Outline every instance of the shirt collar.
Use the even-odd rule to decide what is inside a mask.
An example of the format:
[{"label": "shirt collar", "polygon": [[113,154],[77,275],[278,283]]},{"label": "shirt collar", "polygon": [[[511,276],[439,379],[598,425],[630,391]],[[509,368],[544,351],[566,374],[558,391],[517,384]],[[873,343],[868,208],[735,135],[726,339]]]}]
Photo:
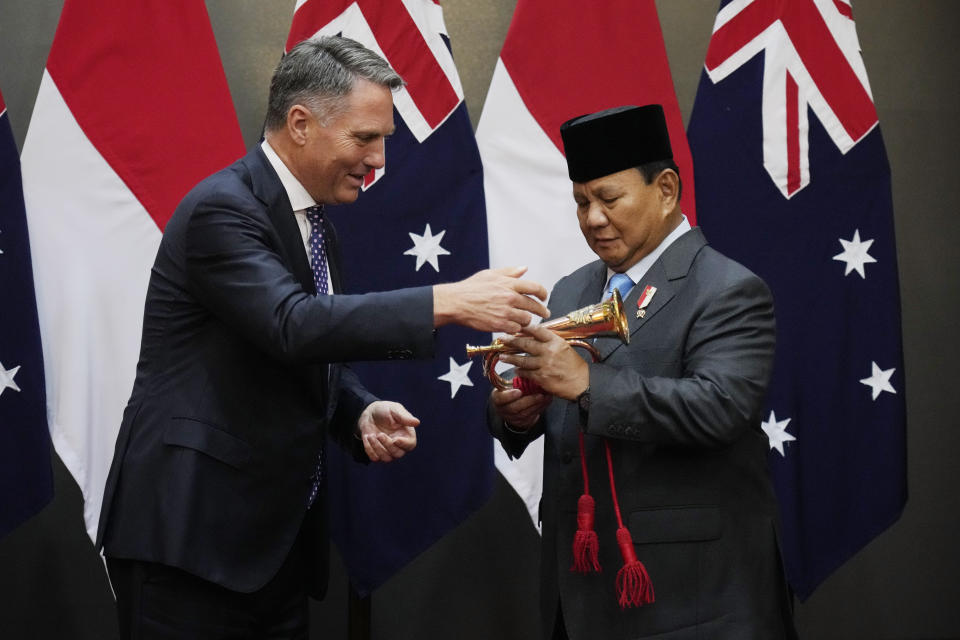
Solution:
[{"label": "shirt collar", "polygon": [[[668,234],[654,250],[643,258],[630,268],[626,272],[634,283],[639,283],[649,269],[669,246],[680,237],[688,231],[691,230],[691,226],[685,215],[682,215],[682,219],[676,228]],[[607,267],[607,278],[604,287],[605,292],[609,284],[610,279],[615,272],[611,269]]]},{"label": "shirt collar", "polygon": [[281,182],[287,195],[294,212],[309,208],[316,205],[316,202],[303,186],[290,171],[265,138],[260,146]]}]

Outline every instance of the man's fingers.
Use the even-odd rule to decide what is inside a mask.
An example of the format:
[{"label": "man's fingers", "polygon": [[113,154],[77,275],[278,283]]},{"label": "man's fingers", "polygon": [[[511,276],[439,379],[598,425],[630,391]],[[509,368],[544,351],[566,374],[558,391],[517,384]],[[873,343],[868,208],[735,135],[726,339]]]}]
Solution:
[{"label": "man's fingers", "polygon": [[513,403],[512,408],[519,412],[526,412],[539,413],[542,409],[544,404],[544,400],[549,397],[543,394],[533,394],[525,396]]},{"label": "man's fingers", "polygon": [[404,427],[417,427],[421,422],[402,405],[397,404],[395,405],[391,405],[390,412],[394,424],[403,426]]},{"label": "man's fingers", "polygon": [[[518,310],[526,311],[530,314],[534,314],[545,319],[549,317],[550,315],[549,309],[544,305],[533,298],[523,295],[525,296],[519,296],[513,301],[512,308]],[[529,319],[526,323],[529,324]]]},{"label": "man's fingers", "polygon": [[517,280],[514,284],[514,290],[524,295],[531,295],[535,296],[541,300],[547,300],[547,290],[543,285],[529,280]]},{"label": "man's fingers", "polygon": [[522,390],[512,388],[510,389],[493,391],[491,397],[493,404],[497,407],[502,407],[514,402],[523,397]]},{"label": "man's fingers", "polygon": [[406,430],[389,435],[381,432],[377,437],[387,455],[380,460],[386,462],[401,458],[408,452],[412,450],[416,447],[416,434],[411,430]]},{"label": "man's fingers", "polygon": [[376,462],[381,461],[387,453],[383,446],[373,434],[367,434],[363,436],[363,443],[365,452],[370,460]]},{"label": "man's fingers", "polygon": [[382,433],[377,436],[378,441],[385,451],[387,456],[383,461],[388,461],[393,460],[401,456],[405,453],[402,448],[399,447],[394,438]]},{"label": "man's fingers", "polygon": [[539,342],[550,342],[556,335],[556,333],[539,325],[532,325],[524,327],[523,332],[524,333],[530,336]]},{"label": "man's fingers", "polygon": [[527,266],[509,266],[505,267],[492,268],[490,271],[509,277],[515,278],[519,278],[527,272],[528,268]]},{"label": "man's fingers", "polygon": [[403,455],[405,453],[411,451],[416,447],[417,442],[416,433],[405,431],[398,435],[392,436],[392,442],[399,451],[398,457]]},{"label": "man's fingers", "polygon": [[[505,336],[501,338],[503,342],[513,350],[519,353],[526,353],[539,354],[541,342],[537,338],[520,335],[522,336]],[[549,333],[549,330],[542,330]]]}]

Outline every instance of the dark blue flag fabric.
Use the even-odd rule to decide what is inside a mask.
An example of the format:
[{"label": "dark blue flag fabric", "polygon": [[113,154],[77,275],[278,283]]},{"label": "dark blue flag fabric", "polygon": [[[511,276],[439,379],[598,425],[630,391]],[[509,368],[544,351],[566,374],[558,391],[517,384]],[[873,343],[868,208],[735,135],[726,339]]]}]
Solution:
[{"label": "dark blue flag fabric", "polygon": [[45,385],[28,236],[24,206],[19,158],[2,96],[0,96],[0,538],[41,509],[52,499],[53,491],[49,436],[46,417]]},{"label": "dark blue flag fabric", "polygon": [[[287,48],[316,33],[351,37],[384,56],[408,84],[394,96],[396,132],[386,141],[384,169],[367,177],[367,184],[355,203],[326,208],[336,228],[342,251],[345,293],[356,293],[426,285],[462,279],[487,266],[488,256],[481,162],[438,5],[433,2],[328,1],[310,0],[297,7]],[[492,442],[485,425],[485,403],[489,389],[478,364],[466,358],[464,345],[489,343],[490,335],[447,326],[437,330],[435,360],[422,362],[368,363],[352,365],[367,388],[382,399],[402,402],[420,421],[416,450],[389,464],[358,465],[335,446],[328,447],[328,481],[331,531],[356,592],[366,595],[487,501],[492,491],[494,474]],[[383,316],[384,327],[392,318]]]},{"label": "dark blue flag fabric", "polygon": [[695,165],[699,221],[711,245],[763,276],[774,292],[778,328],[776,360],[762,426],[771,444],[769,461],[781,508],[783,553],[788,577],[799,598],[804,599],[837,567],[900,517],[906,498],[905,408],[898,277],[888,162],[856,34],[850,3],[843,0],[753,0],[721,3],[688,130]]}]

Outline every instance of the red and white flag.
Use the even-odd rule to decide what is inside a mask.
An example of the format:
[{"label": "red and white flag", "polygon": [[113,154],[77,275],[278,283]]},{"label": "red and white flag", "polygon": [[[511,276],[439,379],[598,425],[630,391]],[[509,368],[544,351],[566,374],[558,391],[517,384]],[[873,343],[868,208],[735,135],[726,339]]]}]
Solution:
[{"label": "red and white flag", "polygon": [[95,0],[66,0],[44,72],[21,158],[46,376],[49,427],[56,451],[83,491],[86,531],[94,539],[105,483],[122,414],[132,388],[139,351],[145,291],[162,230],[182,196],[198,181],[243,154],[243,141],[204,4],[187,0],[148,0],[111,4],[108,16]]},{"label": "red and white flag", "polygon": [[[561,277],[595,258],[579,231],[559,130],[561,124],[570,118],[621,105],[663,104],[674,154],[684,183],[682,208],[693,225],[695,216],[692,162],[675,93],[654,0],[608,0],[586,4],[575,0],[519,0],[490,86],[476,135],[484,166],[490,260],[491,268],[520,263],[529,265],[528,276],[550,288]],[[495,453],[497,467],[526,503],[535,524],[541,488],[542,438],[517,461],[510,461],[498,443]]]}]

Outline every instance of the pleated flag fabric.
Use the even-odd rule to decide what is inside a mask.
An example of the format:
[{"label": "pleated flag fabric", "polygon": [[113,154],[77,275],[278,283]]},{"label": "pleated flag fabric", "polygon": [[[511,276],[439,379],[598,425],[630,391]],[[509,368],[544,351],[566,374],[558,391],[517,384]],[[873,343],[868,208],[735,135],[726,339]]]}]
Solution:
[{"label": "pleated flag fabric", "polygon": [[42,509],[53,497],[53,480],[50,455],[50,439],[47,426],[43,361],[36,307],[30,249],[23,197],[20,163],[3,98],[0,94],[0,538]]},{"label": "pleated flag fabric", "polygon": [[776,360],[762,425],[770,444],[770,465],[780,504],[783,550],[787,576],[798,596],[805,599],[836,568],[899,518],[906,500],[905,403],[899,289],[889,167],[849,2],[844,0],[722,1],[707,54],[688,133],[696,164],[701,226],[714,247],[746,265],[766,280],[774,293],[778,332]]},{"label": "pleated flag fabric", "polygon": [[162,231],[179,200],[197,182],[243,154],[242,138],[204,4],[187,0],[148,0],[111,4],[108,20],[95,0],[66,0],[46,65],[22,152],[23,185],[33,258],[39,322],[43,345],[50,433],[57,452],[83,492],[86,532],[94,539],[105,483],[122,414],[132,388],[139,349],[144,300],[151,268]]}]

